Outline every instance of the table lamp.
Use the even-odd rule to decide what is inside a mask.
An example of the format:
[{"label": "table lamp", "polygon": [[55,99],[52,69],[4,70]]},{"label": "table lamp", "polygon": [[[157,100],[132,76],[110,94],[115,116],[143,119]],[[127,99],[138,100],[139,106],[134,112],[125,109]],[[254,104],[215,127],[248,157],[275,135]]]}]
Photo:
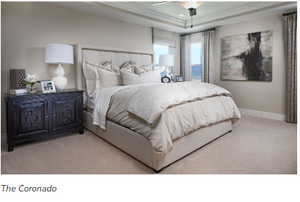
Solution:
[{"label": "table lamp", "polygon": [[67,84],[67,79],[64,75],[65,73],[62,64],[74,64],[73,47],[72,45],[62,44],[48,44],[46,48],[45,61],[45,63],[50,64],[59,64],[54,72],[54,77],[51,79],[59,90],[63,90]]},{"label": "table lamp", "polygon": [[159,65],[162,66],[166,67],[166,74],[170,76],[172,80],[172,76],[174,64],[174,55],[166,54],[164,55],[160,55],[159,61]]}]

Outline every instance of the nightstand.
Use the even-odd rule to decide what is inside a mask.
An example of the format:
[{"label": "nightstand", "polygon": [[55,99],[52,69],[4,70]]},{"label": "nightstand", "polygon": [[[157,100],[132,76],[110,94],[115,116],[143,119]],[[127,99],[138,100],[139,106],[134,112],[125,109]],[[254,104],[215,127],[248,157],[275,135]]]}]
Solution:
[{"label": "nightstand", "polygon": [[29,94],[17,95],[6,94],[7,128],[7,135],[8,151],[13,151],[15,145],[27,142],[48,139],[61,136],[70,133],[75,132],[84,133],[83,124],[83,90],[69,89],[68,90],[58,91],[54,93],[41,93],[41,92]]}]

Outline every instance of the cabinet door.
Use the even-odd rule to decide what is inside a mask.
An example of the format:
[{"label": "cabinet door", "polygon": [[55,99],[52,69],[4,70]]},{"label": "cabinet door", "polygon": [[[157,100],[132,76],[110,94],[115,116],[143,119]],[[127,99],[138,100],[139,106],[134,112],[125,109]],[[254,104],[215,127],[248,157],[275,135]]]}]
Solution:
[{"label": "cabinet door", "polygon": [[52,116],[53,131],[61,130],[65,130],[71,128],[82,125],[81,124],[80,112],[81,100],[81,95],[78,93],[69,93],[65,94],[61,94],[54,97],[51,102],[53,115]]},{"label": "cabinet door", "polygon": [[34,135],[38,134],[39,135],[47,134],[49,131],[49,123],[48,108],[48,104],[47,100],[42,97],[37,97],[33,96],[32,98],[28,98],[24,99],[22,98],[14,100],[9,107],[12,114],[8,113],[8,117],[9,115],[13,121],[11,122],[15,124],[10,127],[14,132],[14,136],[17,136],[17,138],[25,136]]}]

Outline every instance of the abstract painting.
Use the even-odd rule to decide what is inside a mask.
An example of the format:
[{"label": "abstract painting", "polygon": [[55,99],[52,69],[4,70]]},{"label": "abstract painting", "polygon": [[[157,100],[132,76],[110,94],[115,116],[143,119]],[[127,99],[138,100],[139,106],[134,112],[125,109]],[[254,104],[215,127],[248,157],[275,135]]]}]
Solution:
[{"label": "abstract painting", "polygon": [[262,32],[258,32],[245,34],[226,37],[221,39],[221,80],[235,80],[258,81],[272,81],[272,51],[273,35],[272,31],[264,31]]}]

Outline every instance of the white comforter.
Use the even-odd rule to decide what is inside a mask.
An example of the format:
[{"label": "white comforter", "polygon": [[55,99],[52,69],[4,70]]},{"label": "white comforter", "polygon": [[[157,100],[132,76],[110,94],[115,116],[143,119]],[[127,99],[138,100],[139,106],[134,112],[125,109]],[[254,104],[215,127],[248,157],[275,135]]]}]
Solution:
[{"label": "white comforter", "polygon": [[225,89],[215,85],[206,83],[203,83],[199,81],[192,81],[188,82],[182,82],[158,85],[146,86],[134,93],[132,97],[127,110],[131,113],[141,118],[151,125],[156,120],[157,120],[163,111],[170,107],[187,102],[204,99],[209,97],[216,96],[225,95],[230,96],[230,93]]},{"label": "white comforter", "polygon": [[119,86],[118,86],[107,88],[103,88],[98,90],[96,94],[96,97],[94,105],[93,118],[93,123],[94,125],[98,125],[100,128],[105,130],[106,128],[106,119],[109,106],[112,96],[122,90],[126,89],[130,89],[133,91],[135,91],[144,86],[150,85],[152,84],[141,84],[137,85]]},{"label": "white comforter", "polygon": [[172,149],[173,141],[198,129],[206,126],[226,120],[230,120],[234,121],[240,118],[240,113],[231,97],[230,93],[226,90],[218,86],[197,81],[186,82],[166,84],[149,84],[115,87],[102,89],[97,92],[93,116],[95,124],[105,130],[105,123],[107,117],[112,120],[141,134],[150,140],[155,151],[164,153]]}]

